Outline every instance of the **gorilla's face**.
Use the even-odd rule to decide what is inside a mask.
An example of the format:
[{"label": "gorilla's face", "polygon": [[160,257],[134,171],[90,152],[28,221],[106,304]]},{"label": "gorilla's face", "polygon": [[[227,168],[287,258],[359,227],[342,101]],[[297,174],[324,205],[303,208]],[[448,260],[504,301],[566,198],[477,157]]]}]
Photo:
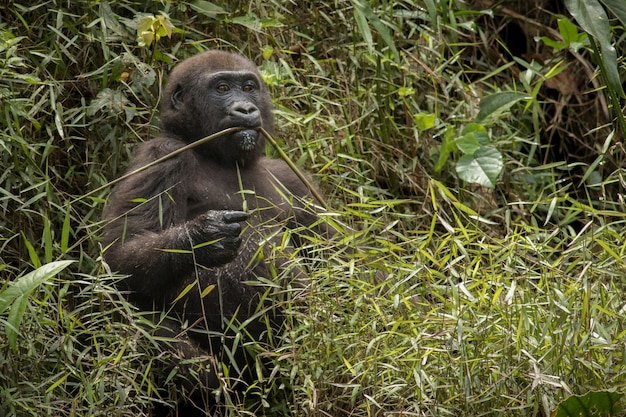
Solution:
[{"label": "gorilla's face", "polygon": [[255,129],[262,126],[262,117],[259,109],[260,97],[260,82],[254,74],[247,72],[223,71],[211,75],[207,83],[209,114],[222,114],[216,120],[216,126],[207,126],[207,130],[214,129],[214,132],[230,127],[243,127],[247,129],[233,134],[223,140],[223,145],[231,147],[232,151],[251,152],[255,150],[258,139],[258,133]]},{"label": "gorilla's face", "polygon": [[262,104],[261,97],[264,92],[261,87],[262,82],[255,73],[247,71],[221,71],[204,76],[196,84],[196,88],[185,93],[183,89],[176,90],[171,98],[174,109],[191,116],[191,123],[196,124],[201,138],[228,128],[239,127],[245,129],[216,139],[202,146],[199,151],[204,155],[223,162],[242,161],[248,161],[262,151],[264,143],[256,129],[263,127],[263,120],[260,108]]},{"label": "gorilla's face", "polygon": [[271,100],[266,87],[259,73],[251,62],[239,56],[216,51],[199,55],[185,61],[175,68],[165,91],[161,117],[165,131],[178,137],[185,142],[190,143],[229,128],[242,128],[242,130],[213,140],[194,149],[199,154],[222,165],[231,165],[249,166],[258,160],[264,153],[264,139],[257,129],[261,127],[271,132],[273,125],[273,118]]}]

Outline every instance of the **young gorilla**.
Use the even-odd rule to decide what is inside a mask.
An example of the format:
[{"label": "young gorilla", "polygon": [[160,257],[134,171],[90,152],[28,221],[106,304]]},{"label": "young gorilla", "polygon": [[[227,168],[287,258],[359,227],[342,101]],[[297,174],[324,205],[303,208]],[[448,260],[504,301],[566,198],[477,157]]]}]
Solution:
[{"label": "young gorilla", "polygon": [[[104,257],[110,268],[128,276],[122,282],[132,301],[141,309],[147,311],[167,311],[172,318],[161,323],[159,335],[178,338],[174,348],[181,360],[205,357],[204,388],[218,388],[220,383],[211,359],[226,357],[221,354],[234,334],[221,335],[236,315],[235,323],[242,323],[259,309],[264,289],[251,285],[246,281],[258,281],[258,277],[271,279],[270,266],[263,262],[259,247],[262,237],[280,230],[315,227],[318,217],[304,207],[312,199],[306,187],[284,162],[264,157],[264,138],[255,129],[261,127],[272,132],[273,118],[269,93],[254,64],[241,56],[221,51],[209,51],[190,58],[175,66],[164,92],[161,112],[162,136],[140,145],[127,170],[132,171],[199,139],[231,127],[241,127],[245,129],[219,138],[185,152],[125,179],[115,187],[105,211]],[[258,341],[268,326],[253,319],[244,330]],[[244,368],[245,362],[231,365],[231,376]],[[186,288],[195,282],[195,287],[180,297]],[[179,324],[182,320],[189,326],[183,332]],[[243,232],[239,222],[246,222]],[[179,362],[183,375],[186,368]]]}]

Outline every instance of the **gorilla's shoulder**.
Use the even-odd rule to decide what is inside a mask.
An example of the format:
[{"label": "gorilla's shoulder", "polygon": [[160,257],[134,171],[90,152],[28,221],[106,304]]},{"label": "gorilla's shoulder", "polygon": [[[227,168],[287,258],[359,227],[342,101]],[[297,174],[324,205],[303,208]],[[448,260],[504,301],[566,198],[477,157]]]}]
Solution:
[{"label": "gorilla's shoulder", "polygon": [[[281,159],[267,158],[263,158],[259,161],[264,170],[270,174],[269,178],[273,178],[273,181],[280,183],[294,194],[301,196],[308,194],[308,190],[306,186],[298,176],[285,161]],[[310,176],[305,173],[305,177],[309,178]]]},{"label": "gorilla's shoulder", "polygon": [[287,164],[286,162],[281,159],[277,159],[273,158],[264,157],[259,160],[259,164],[265,171],[269,171],[270,173],[282,176],[284,175],[291,176],[297,176]]},{"label": "gorilla's shoulder", "polygon": [[[141,144],[137,150],[137,158],[141,158],[143,160],[155,160],[165,156],[185,146],[187,144],[178,138],[167,136],[159,136]],[[188,153],[191,154],[191,152],[186,152],[182,154]]]}]

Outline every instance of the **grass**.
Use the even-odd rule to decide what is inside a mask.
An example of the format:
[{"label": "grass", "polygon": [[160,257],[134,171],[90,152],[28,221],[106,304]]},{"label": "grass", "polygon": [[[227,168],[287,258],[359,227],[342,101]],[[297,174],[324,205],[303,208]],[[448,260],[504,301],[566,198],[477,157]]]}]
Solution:
[{"label": "grass", "polygon": [[[356,397],[364,415],[389,412],[423,415],[474,415],[502,413],[509,415],[549,414],[559,398],[588,386],[615,389],[623,379],[621,365],[615,363],[614,339],[623,329],[623,320],[618,312],[624,305],[619,291],[623,284],[620,255],[601,253],[590,257],[590,247],[607,245],[596,240],[593,233],[576,238],[556,230],[550,231],[519,225],[505,238],[487,238],[479,231],[458,223],[452,232],[437,236],[437,247],[418,250],[396,262],[396,273],[384,288],[365,284],[358,278],[345,286],[329,283],[326,292],[315,296],[324,299],[322,312],[310,305],[311,314],[315,319],[320,313],[320,335],[308,327],[305,332],[317,340],[327,340],[328,344],[321,349],[314,344],[305,348],[322,363],[335,362],[337,367],[349,370],[350,381],[339,385],[328,406],[336,406],[337,399],[350,395],[351,401],[346,407],[350,410]],[[425,233],[411,242],[413,249],[433,236]],[[300,366],[311,363],[312,359],[300,361]],[[332,331],[324,323],[333,322]]]},{"label": "grass", "polygon": [[[545,63],[509,53],[504,28],[533,19],[533,28],[556,27],[548,15],[532,10],[520,21],[507,9],[474,10],[458,2],[316,2],[296,10],[290,2],[275,0],[267,2],[189,3],[134,2],[31,5],[17,2],[1,6],[0,47],[0,211],[0,416],[147,416],[153,400],[167,402],[179,395],[170,382],[160,391],[158,369],[167,360],[139,313],[113,288],[115,278],[100,261],[100,214],[109,191],[86,195],[120,176],[135,144],[156,134],[158,95],[172,62],[210,46],[237,49],[256,60],[275,98],[279,144],[293,162],[311,172],[333,208],[326,217],[346,232],[335,241],[310,240],[316,261],[306,282],[278,289],[288,326],[272,346],[255,346],[272,360],[271,373],[249,390],[247,404],[229,404],[225,415],[372,416],[547,416],[569,395],[604,390],[625,391],[624,233],[622,132],[604,117],[600,90],[585,80],[578,95],[563,95],[546,81],[562,68],[577,68],[564,51]],[[505,161],[495,189],[465,183],[455,170],[461,154],[452,144],[476,119],[482,98],[501,91],[518,91],[531,97],[480,123]],[[172,24],[173,32],[148,46],[138,41],[135,18],[152,14]],[[9,296],[29,272],[58,260],[75,262],[15,300]],[[579,50],[581,58],[593,69],[592,50]],[[336,255],[344,245],[360,249],[351,255]]]}]

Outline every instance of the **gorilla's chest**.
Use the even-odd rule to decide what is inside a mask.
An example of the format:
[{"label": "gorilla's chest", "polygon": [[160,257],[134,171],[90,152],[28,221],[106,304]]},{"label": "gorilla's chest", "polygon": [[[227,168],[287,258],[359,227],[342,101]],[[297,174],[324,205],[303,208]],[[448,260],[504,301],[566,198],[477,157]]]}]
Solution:
[{"label": "gorilla's chest", "polygon": [[281,187],[261,163],[253,168],[243,170],[229,169],[214,166],[199,168],[188,180],[187,218],[191,219],[209,210],[240,210],[252,213],[266,221],[284,221],[289,211],[290,205],[286,198],[286,193],[280,191]]}]

